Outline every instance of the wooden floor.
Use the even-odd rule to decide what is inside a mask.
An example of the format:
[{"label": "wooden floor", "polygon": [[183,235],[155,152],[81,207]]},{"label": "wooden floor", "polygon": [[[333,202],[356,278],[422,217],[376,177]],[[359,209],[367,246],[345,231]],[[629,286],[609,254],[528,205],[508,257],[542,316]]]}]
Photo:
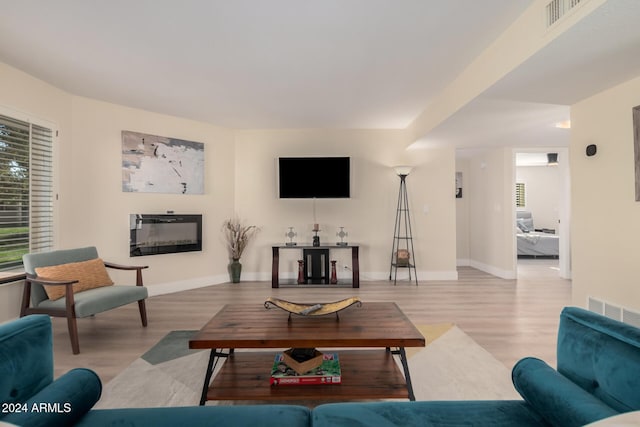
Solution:
[{"label": "wooden floor", "polygon": [[72,355],[65,320],[54,317],[54,360],[56,377],[74,367],[87,367],[96,371],[105,384],[172,330],[198,330],[226,303],[253,303],[260,305],[270,296],[301,302],[322,302],[357,296],[364,301],[395,301],[416,325],[453,322],[509,368],[523,356],[536,356],[555,366],[557,330],[560,310],[571,302],[571,281],[559,279],[556,267],[558,261],[528,260],[519,265],[518,280],[503,280],[468,267],[459,268],[459,281],[420,282],[419,286],[399,281],[396,287],[389,281],[376,282],[362,281],[360,289],[322,287],[270,288],[270,282],[244,282],[237,284],[225,284],[149,298],[147,304],[149,323],[147,329],[141,326],[137,304],[133,304],[90,318],[78,320],[81,354]]}]

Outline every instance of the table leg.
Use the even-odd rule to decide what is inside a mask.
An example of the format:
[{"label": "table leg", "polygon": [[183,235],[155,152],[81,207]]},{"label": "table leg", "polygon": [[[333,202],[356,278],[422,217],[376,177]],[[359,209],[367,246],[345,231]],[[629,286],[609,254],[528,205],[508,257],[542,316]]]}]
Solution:
[{"label": "table leg", "polygon": [[217,349],[212,349],[210,355],[205,376],[201,397],[199,404],[200,406],[204,406],[207,399],[207,395],[211,378],[217,364],[221,358],[225,358],[233,353],[233,349],[230,349],[229,353],[218,352]]},{"label": "table leg", "polygon": [[355,288],[359,288],[359,251],[357,246],[353,247],[352,248],[352,287]]},{"label": "table leg", "polygon": [[277,247],[272,247],[272,288],[278,288],[279,286],[279,248]]},{"label": "table leg", "polygon": [[400,346],[397,350],[393,350],[391,354],[399,355],[400,359],[404,372],[406,384],[410,401],[415,401],[415,397],[410,376],[405,348]]}]

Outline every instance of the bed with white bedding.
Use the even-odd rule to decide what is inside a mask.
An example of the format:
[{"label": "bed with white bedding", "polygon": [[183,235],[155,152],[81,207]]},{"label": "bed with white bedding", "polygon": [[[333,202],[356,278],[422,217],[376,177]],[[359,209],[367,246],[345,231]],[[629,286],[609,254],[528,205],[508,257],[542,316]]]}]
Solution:
[{"label": "bed with white bedding", "polygon": [[517,221],[516,225],[517,235],[517,255],[520,257],[559,257],[559,236],[550,232],[537,231],[534,227],[531,212],[525,211],[517,211]]}]

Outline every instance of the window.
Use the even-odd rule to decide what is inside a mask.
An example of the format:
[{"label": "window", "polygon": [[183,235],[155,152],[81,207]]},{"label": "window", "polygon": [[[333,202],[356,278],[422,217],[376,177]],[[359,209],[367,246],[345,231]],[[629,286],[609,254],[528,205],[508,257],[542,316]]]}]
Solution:
[{"label": "window", "polygon": [[525,207],[525,184],[523,183],[516,183],[516,207]]},{"label": "window", "polygon": [[0,270],[12,268],[22,265],[22,254],[43,251],[51,248],[53,244],[53,227],[52,144],[52,129],[6,116],[0,114]]}]

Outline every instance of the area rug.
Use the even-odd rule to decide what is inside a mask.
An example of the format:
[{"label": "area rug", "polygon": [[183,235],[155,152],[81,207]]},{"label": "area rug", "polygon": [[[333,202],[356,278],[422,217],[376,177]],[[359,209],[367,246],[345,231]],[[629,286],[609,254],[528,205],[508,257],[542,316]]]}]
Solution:
[{"label": "area rug", "polygon": [[[511,382],[510,370],[453,324],[418,325],[417,327],[426,338],[427,346],[419,349],[407,349],[409,367],[416,400],[461,400],[520,399]],[[102,408],[193,406],[198,404],[202,388],[209,352],[200,350],[188,350],[188,341],[197,331],[172,331],[111,381],[104,386],[102,397],[95,408]],[[207,404],[232,404],[229,402],[207,402]]]}]

